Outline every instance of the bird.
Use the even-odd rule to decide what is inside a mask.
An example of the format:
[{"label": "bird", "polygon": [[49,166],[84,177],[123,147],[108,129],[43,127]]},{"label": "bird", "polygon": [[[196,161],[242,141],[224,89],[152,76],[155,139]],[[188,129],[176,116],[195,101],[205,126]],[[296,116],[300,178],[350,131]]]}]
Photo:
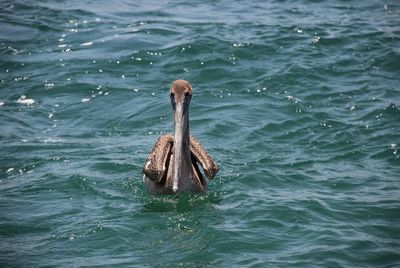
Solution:
[{"label": "bird", "polygon": [[[172,83],[169,91],[172,107],[174,122],[174,134],[170,135],[166,134],[159,137],[152,148],[145,162],[142,170],[144,183],[148,193],[156,195],[163,194],[175,194],[183,192],[203,192],[207,190],[208,186],[208,180],[212,180],[218,171],[218,167],[215,162],[196,138],[190,135],[189,126],[189,107],[192,97],[192,87],[187,80],[177,80]],[[202,167],[203,173],[200,170],[199,165]]]}]

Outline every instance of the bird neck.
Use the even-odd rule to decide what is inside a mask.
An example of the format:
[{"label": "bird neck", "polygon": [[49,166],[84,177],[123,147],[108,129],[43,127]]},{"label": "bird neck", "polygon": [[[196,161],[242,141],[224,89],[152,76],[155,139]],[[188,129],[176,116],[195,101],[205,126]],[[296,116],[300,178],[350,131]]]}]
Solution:
[{"label": "bird neck", "polygon": [[189,120],[189,116],[187,111],[184,115],[179,118],[176,118],[175,122],[174,143],[174,153],[173,157],[174,159],[173,182],[173,191],[176,192],[181,188],[190,183],[192,171],[190,152],[190,143]]}]

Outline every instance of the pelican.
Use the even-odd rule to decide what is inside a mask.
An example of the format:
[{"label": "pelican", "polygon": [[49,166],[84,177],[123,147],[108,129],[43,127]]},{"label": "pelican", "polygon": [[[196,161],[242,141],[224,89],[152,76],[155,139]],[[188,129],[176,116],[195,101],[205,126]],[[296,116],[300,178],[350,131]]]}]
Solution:
[{"label": "pelican", "polygon": [[192,86],[185,80],[177,80],[172,83],[169,93],[173,109],[174,125],[174,135],[163,135],[159,137],[149,154],[145,162],[143,169],[143,180],[147,189],[150,194],[175,194],[181,192],[202,192],[207,190],[208,184],[207,180],[203,175],[199,168],[198,163],[202,168],[205,175],[210,181],[218,171],[218,166],[208,154],[198,140],[191,136],[189,130],[189,106],[192,96]]}]

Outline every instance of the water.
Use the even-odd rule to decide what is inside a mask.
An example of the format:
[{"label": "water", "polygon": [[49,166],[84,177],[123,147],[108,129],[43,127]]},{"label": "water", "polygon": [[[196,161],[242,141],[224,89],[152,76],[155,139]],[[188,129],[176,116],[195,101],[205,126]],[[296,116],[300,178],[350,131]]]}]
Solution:
[{"label": "water", "polygon": [[[400,266],[400,93],[400,4],[396,1],[283,1],[250,1],[243,3],[232,1],[0,1],[0,266],[80,266],[87,265],[155,267],[394,267]],[[171,107],[167,94],[170,83],[176,79],[188,79],[195,90],[191,106],[191,131],[202,143],[220,166],[220,171],[205,194],[189,194],[153,197],[146,193],[141,177],[141,168],[148,153],[158,136],[172,131]]]}]

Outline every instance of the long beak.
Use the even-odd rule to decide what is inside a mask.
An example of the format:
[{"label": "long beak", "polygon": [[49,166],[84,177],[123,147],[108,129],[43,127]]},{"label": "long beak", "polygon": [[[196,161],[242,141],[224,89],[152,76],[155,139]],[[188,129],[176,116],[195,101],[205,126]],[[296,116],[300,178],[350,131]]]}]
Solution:
[{"label": "long beak", "polygon": [[177,102],[175,107],[174,120],[175,124],[174,135],[174,164],[173,185],[173,192],[177,192],[179,187],[179,179],[186,175],[184,174],[187,163],[184,162],[187,160],[184,154],[185,149],[184,146],[188,146],[185,143],[188,127],[187,116],[187,112],[184,111],[184,102]]}]

